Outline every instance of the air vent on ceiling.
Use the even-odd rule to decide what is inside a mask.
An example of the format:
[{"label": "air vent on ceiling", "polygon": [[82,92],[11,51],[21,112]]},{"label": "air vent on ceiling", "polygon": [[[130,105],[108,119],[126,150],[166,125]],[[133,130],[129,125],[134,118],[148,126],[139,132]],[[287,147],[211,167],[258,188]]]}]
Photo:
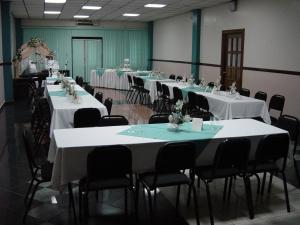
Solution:
[{"label": "air vent on ceiling", "polygon": [[76,23],[77,25],[84,26],[93,26],[93,24],[92,20],[77,20]]}]

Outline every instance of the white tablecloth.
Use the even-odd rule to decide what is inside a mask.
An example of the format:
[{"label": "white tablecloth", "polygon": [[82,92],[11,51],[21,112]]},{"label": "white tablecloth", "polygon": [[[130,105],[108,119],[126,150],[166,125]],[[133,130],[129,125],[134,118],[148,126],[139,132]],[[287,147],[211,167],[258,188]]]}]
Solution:
[{"label": "white tablecloth", "polygon": [[101,87],[117,89],[122,90],[128,90],[129,88],[128,80],[127,76],[127,72],[124,72],[124,74],[120,76],[117,75],[117,71],[114,69],[106,69],[102,75],[97,75],[97,74],[96,70],[92,70],[90,76],[90,85],[96,87]]},{"label": "white tablecloth", "polygon": [[[67,97],[55,96],[49,96],[48,92],[59,91],[63,88],[59,85],[47,85],[45,91],[46,96],[48,99],[52,115],[50,129],[50,137],[52,137],[53,130],[56,129],[73,128],[73,119],[75,111],[81,108],[98,108],[102,116],[107,115],[107,111],[106,107],[102,104],[90,94],[80,96],[81,100],[78,104],[71,102],[71,98]],[[83,91],[85,90],[78,85],[75,85],[75,90]]]},{"label": "white tablecloth", "polygon": [[[54,163],[51,181],[54,187],[58,187],[72,181],[82,178],[86,173],[86,161],[88,153],[93,150],[95,146],[115,145],[118,144],[127,146],[131,149],[133,158],[133,172],[147,171],[154,168],[155,161],[158,150],[161,146],[167,142],[166,140],[161,140],[123,135],[117,134],[131,127],[127,126],[103,127],[67,129],[54,130],[54,134],[51,140],[48,158],[49,161]],[[283,133],[287,132],[273,126],[251,119],[240,119],[236,120],[227,120],[215,122],[223,127],[207,144],[202,152],[197,156],[197,165],[211,165],[218,144],[227,138],[242,137],[248,137],[251,141],[251,153],[250,158],[254,157],[255,150],[260,139],[265,135]],[[198,142],[203,144],[203,141]]]}]

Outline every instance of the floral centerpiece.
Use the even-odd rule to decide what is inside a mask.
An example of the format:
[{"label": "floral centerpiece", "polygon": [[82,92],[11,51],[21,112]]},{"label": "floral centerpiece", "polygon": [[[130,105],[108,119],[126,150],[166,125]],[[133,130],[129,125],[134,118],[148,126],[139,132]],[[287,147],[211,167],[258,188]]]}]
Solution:
[{"label": "floral centerpiece", "polygon": [[193,87],[195,80],[193,77],[192,75],[192,77],[188,79],[188,83],[191,87],[192,85]]},{"label": "floral centerpiece", "polygon": [[172,112],[168,119],[169,119],[170,127],[173,130],[178,130],[180,125],[184,123],[184,122],[188,122],[190,121],[190,117],[188,115],[184,116],[182,115],[183,101],[179,100],[178,100],[175,105],[171,107]]},{"label": "floral centerpiece", "polygon": [[233,82],[231,86],[229,87],[230,89],[230,94],[235,95],[237,93],[236,88],[237,90],[236,86],[236,82]]},{"label": "floral centerpiece", "polygon": [[214,84],[215,89],[218,91],[220,91],[221,87],[221,76],[219,76]]},{"label": "floral centerpiece", "polygon": [[200,82],[200,86],[203,87],[207,86],[206,85],[206,82],[204,78],[202,77]]}]

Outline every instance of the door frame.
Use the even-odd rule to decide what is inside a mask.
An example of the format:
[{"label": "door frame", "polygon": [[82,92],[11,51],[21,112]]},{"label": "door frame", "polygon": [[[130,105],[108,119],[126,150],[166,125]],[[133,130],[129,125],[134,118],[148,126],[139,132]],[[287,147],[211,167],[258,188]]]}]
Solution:
[{"label": "door frame", "polygon": [[221,54],[221,83],[223,86],[224,82],[224,76],[226,73],[226,69],[227,61],[225,62],[226,57],[225,54],[225,48],[227,48],[226,35],[230,34],[234,34],[236,33],[241,34],[242,41],[241,44],[241,59],[240,63],[241,73],[240,79],[241,80],[237,81],[238,88],[241,88],[242,86],[243,70],[244,52],[245,31],[245,28],[241,29],[224,30],[222,31],[222,35]]},{"label": "door frame", "polygon": [[101,57],[101,63],[103,67],[103,37],[93,37],[77,36],[72,36],[71,41],[71,47],[72,63],[72,76],[74,79],[73,74],[73,68],[74,70],[73,65],[73,39],[94,40],[102,40],[102,46],[101,50],[102,48]]}]

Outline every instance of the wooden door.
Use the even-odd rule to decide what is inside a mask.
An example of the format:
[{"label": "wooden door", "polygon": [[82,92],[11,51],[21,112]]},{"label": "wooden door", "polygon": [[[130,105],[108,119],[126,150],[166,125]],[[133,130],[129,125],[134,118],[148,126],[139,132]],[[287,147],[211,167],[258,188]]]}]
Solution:
[{"label": "wooden door", "polygon": [[222,85],[227,89],[235,80],[237,88],[241,88],[242,86],[243,61],[244,45],[244,37],[245,29],[240,29],[238,30],[226,30],[222,32],[222,46],[221,67]]}]

